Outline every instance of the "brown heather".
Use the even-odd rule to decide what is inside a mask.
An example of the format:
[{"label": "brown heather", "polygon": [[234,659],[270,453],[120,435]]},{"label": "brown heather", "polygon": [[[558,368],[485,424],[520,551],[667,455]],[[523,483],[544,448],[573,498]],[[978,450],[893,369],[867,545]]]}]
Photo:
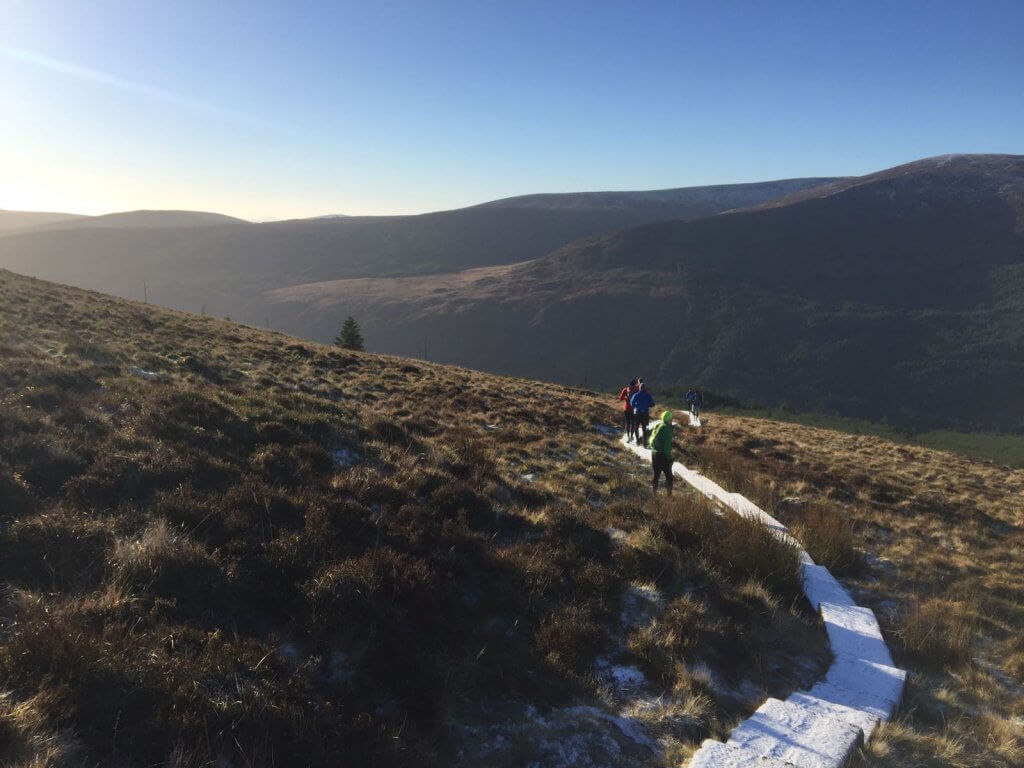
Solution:
[{"label": "brown heather", "polygon": [[[636,712],[665,743],[664,763],[677,764],[707,735],[721,737],[764,698],[810,684],[827,662],[822,634],[797,595],[794,552],[689,494],[651,499],[645,470],[597,430],[617,416],[607,399],[576,390],[408,360],[344,352],[239,325],[147,307],[0,272],[0,581],[0,764],[16,766],[143,765],[445,765],[474,762],[474,735],[529,705],[549,715],[577,701],[603,707],[609,696],[593,672],[598,659],[618,648],[666,693],[664,708]],[[862,766],[1018,766],[1024,761],[1024,472],[933,450],[791,424],[713,414],[702,433],[680,430],[679,458],[753,499],[791,526],[814,557],[841,572],[860,603],[875,609],[899,664],[911,670],[903,710],[856,758]],[[635,588],[658,589],[664,605],[643,626],[622,626],[623,595]],[[522,737],[507,765],[536,761],[536,740]],[[739,699],[722,694],[721,682],[756,694]]]},{"label": "brown heather", "polygon": [[[722,735],[768,696],[811,684],[828,660],[822,632],[799,598],[795,552],[741,519],[716,515],[704,500],[682,492],[671,500],[650,497],[645,469],[597,428],[613,424],[617,413],[605,399],[576,390],[415,361],[348,352],[232,323],[162,310],[0,272],[0,764],[14,766],[358,766],[479,764],[489,745],[488,727],[514,722],[529,707],[551,719],[579,704],[616,714],[623,711],[595,670],[609,654],[642,667],[665,706],[634,713],[662,741],[666,762],[685,754],[705,737]],[[658,591],[662,603],[642,626],[623,625],[624,597],[640,587]],[[510,765],[537,761],[538,740],[525,735],[501,758]],[[637,764],[625,751],[609,764]]]},{"label": "brown heather", "polygon": [[858,765],[902,768],[937,766],[980,768],[1024,765],[1024,539],[1024,471],[944,452],[895,443],[879,438],[759,419],[710,414],[708,427],[687,446],[687,458],[714,477],[741,490],[789,525],[813,557],[842,572],[859,603],[876,611],[897,663],[910,671],[901,718],[882,729],[858,758]]}]

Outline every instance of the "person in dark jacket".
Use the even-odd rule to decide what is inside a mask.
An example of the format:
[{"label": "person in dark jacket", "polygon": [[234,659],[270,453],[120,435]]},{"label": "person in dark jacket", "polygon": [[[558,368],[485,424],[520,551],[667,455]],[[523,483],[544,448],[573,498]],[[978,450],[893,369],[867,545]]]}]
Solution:
[{"label": "person in dark jacket", "polygon": [[691,388],[686,392],[685,399],[689,406],[691,414],[698,419],[703,409],[703,398],[701,392],[698,390]]},{"label": "person in dark jacket", "polygon": [[655,401],[649,392],[645,384],[640,381],[638,390],[630,399],[630,404],[633,408],[636,427],[636,432],[637,444],[642,445],[646,445],[648,438],[649,411],[655,405]]},{"label": "person in dark jacket", "polygon": [[668,496],[672,494],[673,484],[672,461],[672,442],[673,438],[672,415],[671,411],[665,411],[658,422],[654,426],[649,439],[649,446],[652,452],[653,482],[653,491],[657,492],[660,474],[664,474]]},{"label": "person in dark jacket", "polygon": [[[634,408],[633,431],[631,439],[639,445],[642,445],[640,427]],[[644,378],[638,376],[636,380],[637,384],[637,387],[634,393],[645,386]]]},{"label": "person in dark jacket", "polygon": [[637,379],[632,379],[627,386],[622,389],[619,394],[618,399],[623,402],[623,426],[627,439],[633,439],[635,432],[635,421],[633,408],[630,404],[630,398],[638,390]]}]

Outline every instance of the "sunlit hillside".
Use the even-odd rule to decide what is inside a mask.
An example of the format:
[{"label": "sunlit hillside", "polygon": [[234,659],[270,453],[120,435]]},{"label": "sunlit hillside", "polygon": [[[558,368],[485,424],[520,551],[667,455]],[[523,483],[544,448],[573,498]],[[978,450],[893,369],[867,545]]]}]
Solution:
[{"label": "sunlit hillside", "polygon": [[705,500],[680,494],[671,505],[649,497],[644,474],[608,434],[615,413],[601,398],[563,388],[412,361],[342,351],[222,321],[169,312],[5,274],[0,277],[0,380],[0,480],[5,501],[0,539],[0,576],[5,586],[0,644],[4,765],[393,765],[566,764],[561,747],[568,742],[612,765],[661,764],[750,712],[768,692],[780,695],[813,681],[827,660],[824,639],[799,597],[795,551],[739,519],[716,517]]},{"label": "sunlit hillside", "polygon": [[[17,766],[148,765],[679,765],[708,736],[722,737],[766,698],[809,686],[830,660],[821,628],[800,594],[795,550],[752,523],[715,512],[708,501],[680,488],[672,500],[651,496],[646,468],[617,445],[617,405],[593,393],[411,360],[344,351],[220,320],[172,312],[1,272],[0,277],[0,581],[0,764]],[[1018,555],[1024,539],[1024,473],[947,454],[801,426],[711,414],[702,432],[678,430],[677,456],[785,519],[815,559],[826,563],[879,618],[899,663],[912,671],[901,717],[877,735],[857,759],[866,765],[1013,766],[1021,761],[1023,573]]]}]

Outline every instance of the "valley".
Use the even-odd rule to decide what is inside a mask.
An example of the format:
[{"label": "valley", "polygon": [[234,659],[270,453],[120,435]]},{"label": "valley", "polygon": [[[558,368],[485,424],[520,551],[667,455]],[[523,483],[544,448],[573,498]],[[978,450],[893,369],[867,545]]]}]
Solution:
[{"label": "valley", "polygon": [[3,4],[0,27],[0,768],[1023,768],[1024,750],[1024,103],[1024,3],[897,3],[230,3],[37,0]]},{"label": "valley", "polygon": [[1009,156],[956,156],[922,161],[857,179],[841,181],[749,210],[734,211],[689,222],[663,222],[583,240],[485,279],[473,271],[433,280],[428,291],[412,278],[386,282],[340,280],[281,288],[268,294],[296,316],[288,330],[325,339],[342,311],[362,316],[375,348],[489,370],[611,390],[623,371],[644,371],[665,387],[699,386],[744,402],[883,422],[897,429],[1022,432],[1024,412],[1016,383],[1024,376],[1024,207],[1024,158]]},{"label": "valley", "polygon": [[332,340],[346,315],[357,316],[372,350],[603,390],[618,386],[622,370],[646,371],[664,387],[699,386],[743,402],[884,423],[899,431],[1022,432],[1024,415],[1015,382],[1024,375],[1024,202],[1024,159],[1006,155],[958,155],[931,158],[855,179],[811,179],[662,191],[525,196],[454,211],[404,217],[339,217],[257,224],[199,214],[148,212],[59,223],[0,237],[0,266],[61,282],[324,341]]}]

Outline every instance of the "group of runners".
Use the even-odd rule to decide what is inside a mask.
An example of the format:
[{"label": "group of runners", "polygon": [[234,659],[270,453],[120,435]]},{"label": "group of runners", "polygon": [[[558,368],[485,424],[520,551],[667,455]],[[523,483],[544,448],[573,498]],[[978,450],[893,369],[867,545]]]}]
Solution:
[{"label": "group of runners", "polygon": [[[618,398],[623,404],[623,426],[627,440],[651,449],[653,476],[652,486],[654,491],[658,489],[660,477],[664,475],[668,495],[672,495],[673,483],[672,463],[673,415],[669,410],[664,411],[651,429],[650,414],[655,404],[655,400],[642,378],[632,379],[620,392]],[[703,407],[703,397],[699,390],[691,389],[686,393],[685,399],[690,407],[690,412],[697,420]]]}]

